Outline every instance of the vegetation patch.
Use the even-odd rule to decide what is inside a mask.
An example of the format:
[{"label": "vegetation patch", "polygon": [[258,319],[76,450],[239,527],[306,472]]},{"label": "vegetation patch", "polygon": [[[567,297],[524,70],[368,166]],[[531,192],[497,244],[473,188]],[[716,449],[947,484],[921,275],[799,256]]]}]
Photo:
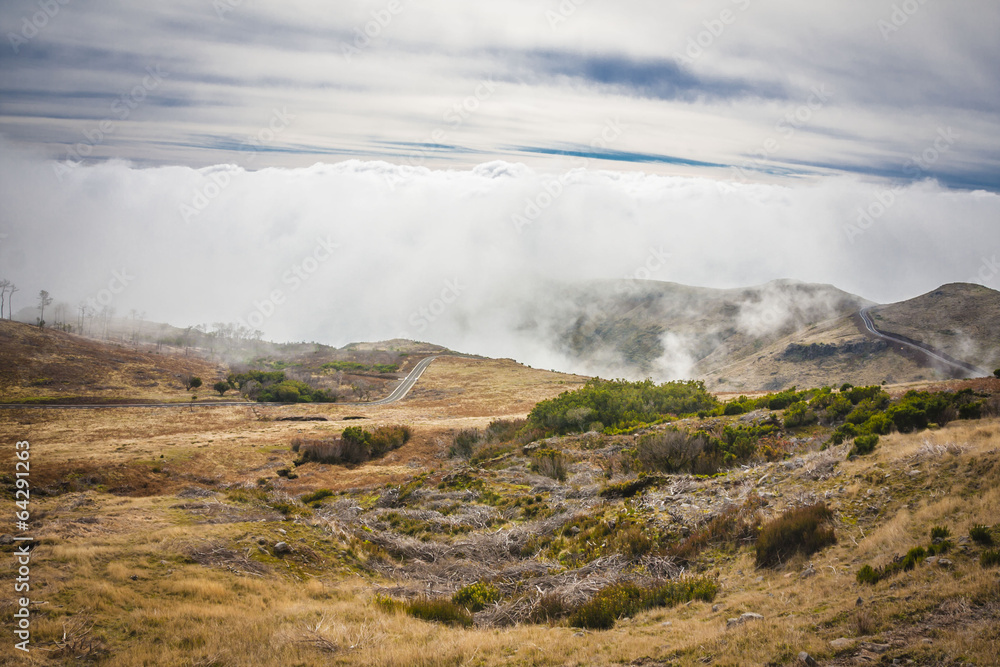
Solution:
[{"label": "vegetation patch", "polygon": [[572,611],[569,617],[570,626],[592,629],[611,629],[618,619],[633,616],[645,610],[657,607],[671,607],[693,600],[713,601],[718,593],[718,586],[715,581],[707,578],[694,578],[679,581],[657,582],[645,587],[629,582],[616,584],[603,588],[589,600]]},{"label": "vegetation patch", "polygon": [[715,407],[718,403],[700,381],[670,382],[658,385],[649,380],[634,382],[622,380],[605,380],[597,378],[590,380],[580,389],[562,394],[556,398],[538,402],[527,418],[529,425],[540,427],[549,433],[562,434],[592,430],[621,429],[644,423],[653,422],[669,415],[692,414]]},{"label": "vegetation patch", "polygon": [[323,439],[306,439],[296,438],[292,440],[291,450],[299,453],[299,458],[295,461],[295,465],[301,465],[310,462],[333,464],[345,463],[350,464],[357,464],[384,456],[388,452],[397,449],[409,441],[413,431],[406,425],[386,425],[369,430],[354,426],[345,428],[341,436]]},{"label": "vegetation patch", "polygon": [[788,510],[780,516],[762,526],[756,545],[756,562],[758,566],[773,567],[781,564],[797,553],[808,555],[836,542],[834,530],[831,524],[833,517],[832,511],[822,502],[812,505]]}]

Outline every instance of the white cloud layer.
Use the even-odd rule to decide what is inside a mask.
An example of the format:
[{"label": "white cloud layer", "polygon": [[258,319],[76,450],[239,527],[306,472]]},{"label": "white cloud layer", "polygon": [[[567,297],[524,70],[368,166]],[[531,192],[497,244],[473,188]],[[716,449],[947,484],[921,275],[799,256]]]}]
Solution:
[{"label": "white cloud layer", "polygon": [[468,170],[410,169],[382,162],[351,161],[294,169],[272,168],[251,172],[235,166],[139,168],[115,161],[64,170],[60,164],[5,143],[0,148],[0,274],[21,285],[20,308],[41,288],[73,306],[100,293],[119,274],[129,282],[112,303],[120,315],[132,308],[146,311],[148,318],[182,325],[242,320],[278,340],[314,340],[334,344],[406,336],[483,354],[509,356],[537,365],[556,366],[561,363],[544,344],[521,333],[523,303],[546,304],[556,284],[630,277],[713,287],[748,286],[779,278],[831,284],[884,303],[911,297],[948,282],[974,280],[998,289],[1000,276],[979,269],[1000,253],[1000,196],[992,193],[951,191],[929,180],[891,191],[887,184],[843,175],[797,185],[722,183],[709,179],[584,169],[548,174],[517,164],[494,162]]}]

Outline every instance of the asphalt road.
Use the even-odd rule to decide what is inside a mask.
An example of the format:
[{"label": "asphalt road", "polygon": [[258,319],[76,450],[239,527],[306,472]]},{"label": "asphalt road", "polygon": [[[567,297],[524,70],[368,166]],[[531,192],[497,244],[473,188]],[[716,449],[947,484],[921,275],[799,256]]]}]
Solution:
[{"label": "asphalt road", "polygon": [[[0,409],[50,409],[73,410],[128,408],[184,408],[257,405],[267,406],[284,405],[304,405],[297,403],[255,403],[248,401],[207,401],[203,402],[191,401],[192,402],[162,403],[82,404],[62,405],[50,404],[46,405],[34,404],[0,404]],[[412,388],[424,371],[439,356],[432,356],[421,360],[388,397],[374,401],[361,403],[337,404],[340,405],[373,406],[387,405],[401,400]]]},{"label": "asphalt road", "polygon": [[396,402],[405,397],[425,370],[438,356],[431,356],[422,359],[391,394],[385,398],[374,401],[361,404],[363,405],[384,405]]},{"label": "asphalt road", "polygon": [[946,365],[959,370],[964,373],[977,372],[988,376],[987,372],[981,369],[977,369],[971,365],[959,363],[947,358],[927,347],[915,344],[892,335],[879,331],[875,326],[868,312],[869,308],[863,308],[860,312],[861,317],[867,330],[876,336],[894,343],[908,347]]}]

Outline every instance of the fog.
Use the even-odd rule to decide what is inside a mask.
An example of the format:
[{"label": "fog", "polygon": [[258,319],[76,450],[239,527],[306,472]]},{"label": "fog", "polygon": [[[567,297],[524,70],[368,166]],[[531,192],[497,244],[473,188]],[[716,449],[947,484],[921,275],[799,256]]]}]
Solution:
[{"label": "fog", "polygon": [[[548,173],[496,160],[467,170],[433,170],[357,160],[301,168],[248,171],[236,166],[139,168],[120,161],[70,167],[6,142],[0,146],[0,276],[18,283],[15,308],[33,304],[40,288],[73,308],[86,301],[111,306],[121,316],[132,308],[146,312],[146,319],[180,325],[239,321],[275,340],[313,340],[334,345],[399,337],[429,341],[467,352],[513,358],[538,366],[567,368],[566,360],[524,322],[524,312],[556,312],[559,286],[597,279],[652,280],[721,288],[757,285],[780,278],[833,285],[876,302],[903,300],[949,282],[972,281],[1000,288],[997,270],[980,270],[997,254],[1000,197],[993,193],[947,190],[931,180],[891,189],[888,183],[843,176],[782,185],[727,183],[706,179],[580,168]],[[671,376],[685,372],[685,339],[669,338]],[[750,304],[743,324],[751,334],[759,323]]]}]

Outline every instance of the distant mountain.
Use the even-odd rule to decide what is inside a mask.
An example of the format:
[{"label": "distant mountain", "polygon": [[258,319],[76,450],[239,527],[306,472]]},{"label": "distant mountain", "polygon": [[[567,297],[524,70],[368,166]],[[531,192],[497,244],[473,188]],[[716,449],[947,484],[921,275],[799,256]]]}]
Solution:
[{"label": "distant mountain", "polygon": [[997,331],[1000,293],[977,285],[948,285],[914,300],[882,307],[832,286],[779,280],[755,287],[721,290],[650,281],[600,282],[562,288],[539,302],[522,307],[521,333],[536,335],[573,364],[577,372],[613,377],[668,379],[699,377],[714,391],[774,390],[792,385],[813,386],[837,383],[895,383],[939,378],[958,373],[952,369],[931,367],[925,358],[868,332],[857,313],[868,306],[879,328],[938,347],[956,359],[991,368],[1000,365]]},{"label": "distant mountain", "polygon": [[1000,366],[1000,292],[977,284],[952,283],[910,300],[871,308],[871,315],[878,328],[921,341],[956,358],[969,362],[991,371]]}]

